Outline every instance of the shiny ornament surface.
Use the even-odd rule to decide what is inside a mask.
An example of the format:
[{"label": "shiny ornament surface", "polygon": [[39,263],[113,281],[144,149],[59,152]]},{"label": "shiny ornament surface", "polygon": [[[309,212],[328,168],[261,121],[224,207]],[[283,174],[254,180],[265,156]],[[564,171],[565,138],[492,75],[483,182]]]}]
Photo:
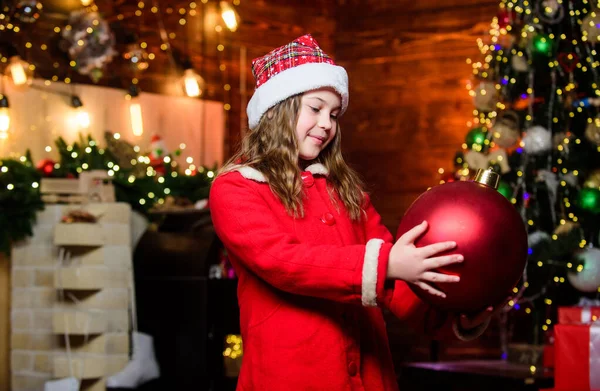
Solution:
[{"label": "shiny ornament surface", "polygon": [[13,13],[13,17],[24,23],[34,23],[40,18],[43,7],[42,3],[37,0],[18,0],[14,6]]},{"label": "shiny ornament surface", "polygon": [[503,148],[509,148],[515,145],[521,136],[519,126],[519,118],[515,111],[506,111],[501,114],[492,127],[491,130],[493,134],[493,141],[499,146]]},{"label": "shiny ornament surface", "polygon": [[600,146],[600,117],[596,117],[593,121],[586,126],[585,135],[586,139],[596,145]]},{"label": "shiny ornament surface", "polygon": [[532,38],[530,47],[532,52],[539,55],[548,57],[552,55],[554,51],[555,47],[555,42],[549,34],[542,33],[538,33]]},{"label": "shiny ornament surface", "polygon": [[420,247],[443,241],[456,241],[457,247],[447,254],[456,253],[464,255],[463,263],[438,269],[442,272],[461,276],[461,281],[457,283],[437,283],[437,287],[446,293],[446,298],[435,297],[411,284],[411,289],[424,300],[441,309],[462,312],[475,312],[500,303],[510,295],[512,289],[518,282],[524,269],[527,255],[527,236],[524,224],[520,216],[512,204],[494,188],[474,181],[459,181],[436,186],[424,193],[411,205],[402,219],[397,232],[397,238],[424,220],[429,224],[428,231],[415,242],[416,247]]},{"label": "shiny ornament surface", "polygon": [[494,83],[490,82],[481,82],[474,90],[475,94],[473,98],[474,105],[477,109],[481,111],[488,112],[495,110],[498,102],[498,96],[496,88]]},{"label": "shiny ornament surface", "polygon": [[559,23],[563,20],[565,12],[561,2],[558,0],[545,0],[536,4],[536,13],[539,18],[546,23],[553,24]]},{"label": "shiny ornament surface", "polygon": [[592,11],[583,18],[581,26],[581,30],[583,35],[589,43],[593,44],[597,43],[600,37],[600,28],[598,27],[600,24],[600,13],[597,11]]},{"label": "shiny ornament surface", "polygon": [[517,18],[517,14],[514,10],[510,10],[505,7],[505,8],[500,9],[497,15],[498,25],[501,28],[505,28],[515,22]]},{"label": "shiny ornament surface", "polygon": [[523,138],[524,148],[526,152],[533,155],[540,154],[544,153],[548,151],[552,148],[552,135],[550,131],[541,126],[534,126],[527,129]]},{"label": "shiny ornament surface", "polygon": [[147,51],[143,48],[137,43],[132,43],[127,45],[127,51],[123,54],[123,58],[127,61],[130,68],[136,75],[141,72],[145,71],[149,66],[149,57]]},{"label": "shiny ornament surface", "polygon": [[583,269],[579,272],[571,272],[566,275],[570,284],[581,292],[596,292],[600,286],[600,249],[594,248],[588,248],[578,253],[575,257],[577,260],[583,263]]},{"label": "shiny ornament surface", "polygon": [[56,163],[53,160],[49,159],[43,159],[37,163],[36,168],[43,176],[47,177],[51,175],[53,173],[54,169]]},{"label": "shiny ornament surface", "polygon": [[596,169],[591,172],[590,173],[587,177],[584,183],[584,187],[589,188],[593,188],[600,189],[600,169]]},{"label": "shiny ornament surface", "polygon": [[529,66],[527,58],[524,56],[513,55],[511,58],[511,64],[514,70],[518,72],[526,72],[529,70]]}]

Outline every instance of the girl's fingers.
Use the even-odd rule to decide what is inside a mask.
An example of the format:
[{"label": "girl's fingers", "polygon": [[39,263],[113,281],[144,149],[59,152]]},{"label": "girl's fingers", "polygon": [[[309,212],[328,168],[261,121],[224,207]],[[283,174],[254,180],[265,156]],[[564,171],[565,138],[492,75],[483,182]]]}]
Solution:
[{"label": "girl's fingers", "polygon": [[460,280],[459,276],[445,274],[428,271],[428,272],[423,273],[423,275],[422,279],[426,281],[440,283],[448,283],[459,282]]},{"label": "girl's fingers", "polygon": [[441,252],[450,250],[456,247],[456,242],[452,241],[445,242],[440,242],[428,245],[423,247],[419,249],[424,258],[429,258]]},{"label": "girl's fingers", "polygon": [[415,284],[423,290],[433,295],[438,296],[444,298],[446,297],[445,293],[439,290],[434,288],[428,284],[427,284],[423,282],[418,282]]},{"label": "girl's fingers", "polygon": [[444,266],[452,265],[453,264],[462,262],[465,258],[460,254],[452,254],[454,255],[449,255],[430,258],[424,260],[423,265],[426,270],[434,270]]},{"label": "girl's fingers", "polygon": [[402,235],[398,240],[405,244],[413,244],[415,240],[416,240],[426,231],[427,227],[427,223],[428,222],[424,221],[422,223],[414,227]]}]

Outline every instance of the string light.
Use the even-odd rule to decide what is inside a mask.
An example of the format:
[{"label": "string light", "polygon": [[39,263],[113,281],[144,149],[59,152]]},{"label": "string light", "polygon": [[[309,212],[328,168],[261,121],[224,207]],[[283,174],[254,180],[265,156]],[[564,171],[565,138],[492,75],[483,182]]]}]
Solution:
[{"label": "string light", "polygon": [[4,95],[0,95],[0,140],[8,138],[8,132],[10,128],[10,115],[8,98]]}]

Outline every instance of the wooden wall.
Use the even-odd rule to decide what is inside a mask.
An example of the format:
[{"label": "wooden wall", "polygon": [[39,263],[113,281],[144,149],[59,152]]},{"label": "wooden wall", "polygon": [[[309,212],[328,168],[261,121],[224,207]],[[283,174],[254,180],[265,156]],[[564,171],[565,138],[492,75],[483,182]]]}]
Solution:
[{"label": "wooden wall", "polygon": [[465,59],[478,55],[476,39],[488,32],[492,17],[497,14],[498,0],[456,0],[440,2],[432,0],[406,1],[359,1],[345,0],[339,7],[335,43],[337,60],[348,69],[350,80],[350,106],[341,122],[346,157],[364,177],[373,195],[374,204],[382,215],[384,223],[394,232],[403,214],[413,200],[428,187],[438,183],[438,168],[450,168],[456,151],[460,148],[468,129],[465,123],[472,118],[473,107],[465,86],[472,72]]}]

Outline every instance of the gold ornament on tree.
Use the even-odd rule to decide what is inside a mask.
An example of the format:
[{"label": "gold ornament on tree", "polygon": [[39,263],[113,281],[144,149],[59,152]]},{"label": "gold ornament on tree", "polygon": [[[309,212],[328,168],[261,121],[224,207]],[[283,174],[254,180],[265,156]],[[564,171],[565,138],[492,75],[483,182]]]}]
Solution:
[{"label": "gold ornament on tree", "polygon": [[115,137],[116,135],[109,131],[105,131],[105,139],[107,146],[107,150],[114,156],[117,161],[116,163],[121,167],[125,169],[132,169],[132,174],[136,177],[143,177],[145,174],[147,165],[138,160],[139,155],[134,146],[119,137]]},{"label": "gold ornament on tree", "polygon": [[596,145],[600,146],[600,116],[595,118],[592,122],[588,124],[585,131],[585,135],[586,139]]},{"label": "gold ornament on tree", "polygon": [[581,26],[581,30],[584,38],[592,44],[596,44],[600,38],[600,29],[598,28],[600,21],[600,15],[595,9],[587,14],[587,16],[583,18]]},{"label": "gold ornament on tree", "polygon": [[580,229],[580,225],[576,223],[569,221],[567,221],[563,224],[561,224],[556,227],[553,233],[557,235],[563,235],[568,233],[575,229]]},{"label": "gold ornament on tree", "polygon": [[588,176],[585,181],[583,186],[586,188],[592,188],[599,189],[600,191],[600,169],[594,169]]},{"label": "gold ornament on tree", "polygon": [[499,146],[503,148],[510,148],[516,144],[520,137],[519,118],[516,112],[510,110],[501,113],[498,117],[491,129],[493,137],[493,141]]},{"label": "gold ornament on tree", "polygon": [[525,24],[527,25],[524,25],[521,31],[519,43],[519,47],[524,48],[528,48],[530,44],[531,41],[536,34],[536,28],[535,26],[530,24]]},{"label": "gold ornament on tree", "polygon": [[474,97],[473,95],[474,106],[479,110],[485,112],[489,112],[495,110],[498,101],[498,97],[496,88],[494,83],[485,81],[482,81],[474,90]]}]

